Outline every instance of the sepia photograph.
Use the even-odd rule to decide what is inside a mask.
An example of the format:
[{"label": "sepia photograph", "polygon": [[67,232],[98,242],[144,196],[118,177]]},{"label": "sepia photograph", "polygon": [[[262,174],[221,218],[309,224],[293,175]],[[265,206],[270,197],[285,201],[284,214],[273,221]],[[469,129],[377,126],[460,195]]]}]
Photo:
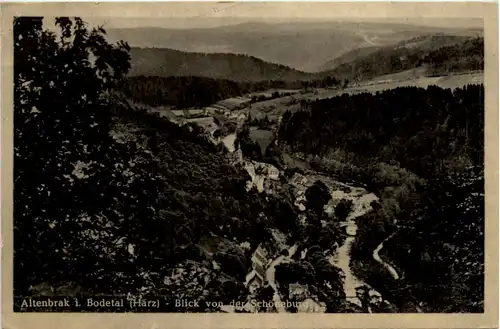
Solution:
[{"label": "sepia photograph", "polygon": [[[108,15],[76,14],[13,15],[8,33],[12,36],[12,136],[11,226],[12,245],[11,304],[13,313],[132,313],[305,314],[484,314],[486,287],[485,121],[485,21],[482,16],[438,17],[309,15],[307,10],[285,10],[294,3],[215,2],[170,4],[171,17],[116,12]],[[338,3],[317,4],[319,11],[334,10]]]}]

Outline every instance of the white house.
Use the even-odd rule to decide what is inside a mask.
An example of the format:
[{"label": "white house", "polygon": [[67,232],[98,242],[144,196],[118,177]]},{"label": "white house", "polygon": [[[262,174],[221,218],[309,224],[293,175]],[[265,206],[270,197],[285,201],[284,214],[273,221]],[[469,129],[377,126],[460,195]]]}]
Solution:
[{"label": "white house", "polygon": [[260,246],[258,246],[254,252],[251,258],[252,264],[252,270],[248,274],[245,281],[245,285],[251,293],[255,291],[258,287],[260,287],[265,284],[266,280],[265,277],[266,273],[266,269],[269,262],[268,258],[268,253],[265,249]]},{"label": "white house", "polygon": [[253,270],[246,276],[245,285],[248,289],[250,293],[255,293],[256,290],[264,284],[265,280],[255,269],[251,269]]}]

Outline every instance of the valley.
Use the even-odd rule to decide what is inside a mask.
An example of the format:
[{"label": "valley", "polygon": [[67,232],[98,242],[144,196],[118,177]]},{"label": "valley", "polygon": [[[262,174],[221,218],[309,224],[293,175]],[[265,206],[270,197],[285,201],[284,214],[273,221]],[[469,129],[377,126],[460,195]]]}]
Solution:
[{"label": "valley", "polygon": [[[273,164],[255,161],[244,156],[237,142],[239,133],[245,124],[250,124],[250,139],[258,143],[260,138],[268,139],[267,144],[261,149],[263,155],[271,140],[276,140],[279,127],[283,114],[287,111],[299,111],[304,108],[304,101],[310,102],[338,96],[345,94],[350,95],[365,93],[375,94],[387,90],[404,87],[414,87],[425,88],[432,86],[455,89],[470,84],[483,84],[483,73],[477,73],[452,75],[448,76],[416,78],[406,73],[401,73],[394,76],[386,76],[339,90],[318,89],[313,91],[301,90],[292,91],[293,95],[250,104],[238,109],[228,108],[219,114],[228,118],[220,127],[205,126],[205,132],[214,144],[222,143],[227,151],[230,161],[236,166],[242,164],[251,179],[247,184],[247,189],[256,188],[258,192],[274,196],[284,183],[295,187],[295,205],[299,211],[299,218],[305,224],[305,214],[300,214],[306,210],[304,193],[315,181],[321,181],[328,187],[331,199],[325,206],[325,213],[335,217],[335,208],[341,200],[352,202],[352,207],[344,221],[339,223],[343,229],[345,237],[343,243],[333,246],[333,253],[322,255],[331,265],[340,269],[343,277],[343,288],[345,297],[348,302],[371,312],[372,308],[379,309],[385,305],[393,307],[390,296],[382,295],[352,272],[351,249],[357,233],[357,218],[362,218],[372,210],[371,206],[372,202],[379,202],[378,197],[362,188],[352,186],[336,181],[322,173],[309,169],[302,175],[297,174],[284,180],[286,170],[290,169],[287,165],[276,168]],[[284,298],[275,277],[275,267],[280,264],[293,262],[293,256],[308,251],[300,248],[301,242],[288,239],[285,245],[277,250],[289,249],[286,257],[279,253],[270,255],[262,265],[266,273],[260,285],[248,287],[253,291],[269,285],[274,291],[272,300],[279,306]],[[401,274],[381,254],[384,244],[396,235],[395,231],[382,238],[372,250],[372,258],[380,267],[379,271],[392,280],[401,280]],[[325,305],[316,298],[304,299],[299,306],[312,312],[325,312]],[[231,122],[237,127],[237,131],[224,136],[214,137],[214,133]],[[259,126],[252,126],[252,119],[268,118],[271,123],[259,134]],[[240,309],[252,312],[259,311],[250,307],[253,296],[251,292],[247,304]],[[300,160],[300,155],[287,154],[286,156]],[[200,117],[190,122],[201,123],[205,118]],[[277,312],[288,312],[286,308],[278,307]],[[414,312],[422,312],[421,306],[415,306]],[[234,312],[234,308],[223,307],[225,311]],[[297,286],[296,289],[308,291],[302,286]],[[217,104],[224,104],[229,102],[222,101]],[[303,254],[300,259],[305,259]],[[253,137],[252,132],[257,133]],[[252,285],[251,281],[246,285]]]},{"label": "valley", "polygon": [[[16,267],[15,295],[88,297],[96,295],[159,300],[164,313],[484,313],[484,49],[482,29],[452,24],[448,27],[377,21],[247,21],[193,28],[137,27],[89,30],[80,19],[60,18],[55,22],[61,36],[44,29],[41,18],[15,18],[15,215]],[[128,42],[107,43],[121,37]]]}]

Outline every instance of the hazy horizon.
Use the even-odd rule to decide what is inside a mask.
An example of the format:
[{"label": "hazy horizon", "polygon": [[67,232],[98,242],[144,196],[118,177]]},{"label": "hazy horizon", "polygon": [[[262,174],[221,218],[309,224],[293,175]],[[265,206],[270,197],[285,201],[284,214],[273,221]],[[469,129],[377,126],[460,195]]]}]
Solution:
[{"label": "hazy horizon", "polygon": [[424,27],[472,29],[483,28],[483,20],[479,18],[389,18],[384,19],[375,17],[371,18],[353,17],[348,18],[302,17],[301,18],[293,17],[265,18],[261,17],[208,17],[192,16],[188,17],[163,17],[159,18],[145,17],[130,18],[116,17],[98,18],[96,17],[82,18],[91,25],[102,25],[108,29],[139,28],[193,29],[214,28],[248,23],[279,24],[323,23],[369,23],[392,24],[415,26],[426,26]]},{"label": "hazy horizon", "polygon": [[[354,49],[358,48],[389,45],[426,34],[458,34],[462,35],[481,34],[483,29],[483,20],[476,18],[430,18],[392,17],[383,19],[379,17],[337,17],[315,16],[310,13],[301,13],[301,16],[285,17],[283,12],[280,17],[262,17],[238,16],[232,11],[238,6],[241,10],[241,5],[217,9],[210,17],[205,16],[187,17],[186,14],[195,15],[197,11],[181,6],[182,11],[169,11],[170,17],[81,17],[91,26],[102,26],[108,31],[107,38],[113,42],[125,39],[131,47],[148,48],[168,48],[186,52],[203,53],[228,53],[249,55],[271,63],[281,64],[305,72],[318,72],[329,66],[332,60]],[[46,18],[46,27],[55,30],[50,18]],[[276,7],[267,14],[276,14]],[[292,6],[282,6],[279,8],[289,8]]]}]

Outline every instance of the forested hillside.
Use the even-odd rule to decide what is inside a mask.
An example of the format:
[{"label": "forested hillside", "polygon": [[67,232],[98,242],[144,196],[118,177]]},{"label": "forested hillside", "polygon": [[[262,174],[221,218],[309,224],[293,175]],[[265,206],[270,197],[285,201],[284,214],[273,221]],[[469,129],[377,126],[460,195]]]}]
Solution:
[{"label": "forested hillside", "polygon": [[[180,126],[153,112],[149,106],[200,107],[230,97],[264,89],[339,86],[334,74],[303,80],[299,72],[242,55],[222,55],[224,64],[210,68],[212,55],[195,54],[193,69],[202,64],[208,77],[214,72],[241,77],[242,81],[188,76],[158,76],[127,76],[132,66],[127,42],[107,43],[103,27],[89,29],[83,19],[62,17],[54,19],[58,34],[46,29],[47,18],[17,17],[14,21],[14,292],[16,305],[27,296],[126,296],[162,298],[163,312],[218,312],[233,302],[308,299],[332,313],[378,311],[369,305],[388,306],[387,311],[408,312],[481,312],[484,308],[484,86],[470,85],[455,90],[411,87],[311,101],[304,99],[281,117],[253,119],[249,110],[232,123],[214,118],[211,132],[192,122]],[[359,68],[364,75],[377,74],[394,65],[396,70],[415,62],[450,73],[482,65],[482,38],[428,52],[413,51],[411,47],[401,47]],[[355,275],[384,298],[372,304],[368,290],[364,297],[346,287]],[[197,300],[198,307],[177,306],[173,299]],[[282,309],[277,305],[256,311],[297,312],[297,308]],[[146,65],[163,65],[163,55]],[[390,262],[398,275],[384,273]],[[351,302],[352,298],[364,299],[360,306]],[[203,301],[222,303],[218,306],[207,305]],[[237,150],[229,155],[229,145]],[[97,311],[115,311],[106,307]]]},{"label": "forested hillside", "polygon": [[[248,175],[244,169],[231,166],[223,155],[218,153],[216,147],[187,126],[182,128],[156,115],[152,115],[109,93],[128,70],[127,44],[107,45],[110,57],[97,57],[102,34],[97,28],[88,32],[82,19],[57,18],[57,25],[64,32],[61,42],[57,42],[55,35],[42,29],[42,19],[16,19],[14,32],[18,41],[15,46],[15,161],[14,182],[15,295],[55,293],[117,295],[130,293],[151,294],[175,299],[180,288],[184,295],[201,300],[204,292],[209,291],[212,301],[224,301],[245,298],[242,283],[247,272],[249,253],[239,245],[244,241],[252,248],[269,238],[269,228],[273,227],[280,205],[288,202],[284,195],[278,200],[266,200],[254,190],[246,191]],[[91,66],[86,51],[96,50],[97,63],[103,64],[97,72]],[[167,282],[163,280],[177,270],[187,272],[179,282]],[[214,245],[210,259],[206,257],[204,247]],[[212,268],[211,258],[218,263],[218,269]],[[293,210],[286,219],[293,222]],[[66,65],[73,65],[70,72],[65,71]],[[47,65],[41,58],[48,60],[54,65]],[[105,82],[100,75],[110,77]]]},{"label": "forested hillside", "polygon": [[[411,87],[394,89],[375,94],[344,95],[311,103],[310,110],[284,114],[279,134],[285,149],[308,154],[311,165],[319,170],[327,172],[342,181],[353,180],[363,184],[380,196],[381,206],[358,221],[359,230],[352,253],[358,273],[383,292],[388,292],[403,309],[418,300],[423,302],[425,311],[454,310],[477,312],[482,310],[484,202],[483,156],[484,120],[484,90],[482,86],[472,85],[452,91],[430,86],[427,90]],[[386,253],[396,256],[388,258],[407,276],[404,280],[396,282],[387,279],[387,274],[374,275],[372,270],[356,262],[371,260],[373,248],[395,231],[394,239],[387,242]]]},{"label": "forested hillside", "polygon": [[421,37],[409,40],[393,46],[384,47],[365,56],[358,57],[351,61],[340,65],[331,70],[322,73],[337,76],[341,76],[350,80],[365,80],[383,75],[395,73],[419,67],[425,64],[430,65],[429,75],[438,74],[446,74],[454,72],[464,72],[476,70],[483,70],[484,50],[484,42],[482,37],[475,38],[452,36],[439,36]]},{"label": "forested hillside", "polygon": [[428,64],[430,73],[436,75],[451,73],[456,72],[469,71],[484,70],[484,39],[480,38],[468,40],[458,45],[452,45],[434,50],[423,58],[422,62]]},{"label": "forested hillside", "polygon": [[[246,183],[250,178],[243,168],[235,169],[213,144],[196,131],[190,132],[189,125],[181,128],[165,119],[130,106],[125,102],[114,102],[119,105],[115,113],[117,121],[114,133],[139,144],[139,148],[151,153],[150,169],[159,174],[156,178],[159,188],[154,196],[155,201],[153,213],[134,230],[141,237],[135,246],[136,250],[143,250],[148,256],[136,253],[136,262],[144,267],[144,271],[153,271],[156,277],[151,283],[155,285],[177,268],[186,268],[190,263],[207,272],[210,278],[209,282],[198,281],[189,283],[189,277],[163,285],[156,293],[174,298],[179,292],[201,301],[208,292],[212,299],[226,303],[238,299],[245,300],[247,294],[242,283],[249,270],[250,255],[248,251],[260,244],[272,240],[269,229],[280,225],[281,216],[279,210],[290,202],[285,197],[266,199],[255,190],[247,192]],[[214,270],[211,264],[211,258],[219,264],[219,270]],[[288,213],[290,222],[297,220],[293,211]],[[207,258],[206,247],[215,254]],[[242,247],[241,243],[248,243],[247,248]]]},{"label": "forested hillside", "polygon": [[309,154],[322,154],[331,149],[340,148],[348,152],[354,152],[362,158],[376,158],[382,162],[398,161],[402,166],[422,176],[429,177],[437,170],[442,171],[447,169],[446,164],[456,163],[456,157],[464,156],[475,165],[482,163],[483,146],[483,88],[473,85],[453,91],[431,86],[427,89],[408,87],[389,90],[374,95],[366,93],[351,96],[346,94],[338,97],[316,101],[310,105],[311,110],[298,112],[292,115],[285,114],[280,132],[280,140],[285,141],[296,150]]},{"label": "forested hillside", "polygon": [[483,70],[484,44],[483,37],[474,38],[464,36],[442,35],[431,35],[418,37],[389,46],[381,47],[368,47],[355,49],[323,65],[324,71],[317,73],[308,73],[299,71],[283,65],[270,63],[251,56],[245,55],[217,53],[191,53],[165,48],[132,48],[130,52],[131,58],[131,69],[129,76],[134,77],[143,76],[174,77],[188,77],[209,78],[217,80],[229,80],[242,84],[255,83],[262,85],[262,81],[279,81],[288,88],[302,88],[300,81],[318,81],[326,77],[339,77],[350,80],[365,80],[383,75],[395,73],[419,67],[425,65],[428,69],[428,75],[445,74],[468,71]]},{"label": "forested hillside", "polygon": [[237,82],[230,80],[188,76],[188,77],[135,76],[127,78],[120,83],[116,90],[124,93],[128,97],[134,101],[152,106],[160,106],[167,105],[179,108],[208,106],[220,100],[237,96],[242,96],[249,93],[266,90],[274,88],[283,89],[298,89],[307,86],[315,86],[319,87],[334,86],[338,86],[339,81],[333,77],[328,76],[324,78],[310,81],[299,81],[268,80],[253,82]]},{"label": "forested hillside", "polygon": [[454,35],[440,34],[435,34],[433,35],[426,35],[413,38],[397,43],[393,48],[417,48],[424,51],[433,51],[437,49],[450,46],[459,45],[469,40],[473,40],[473,37],[469,36]]},{"label": "forested hillside", "polygon": [[[273,233],[279,230],[281,244],[291,244],[307,238],[308,243],[332,246],[343,238],[335,222],[330,223],[328,230],[320,230],[321,223],[319,219],[307,225],[299,225],[289,186],[270,196],[246,187],[251,177],[243,167],[230,164],[228,158],[193,124],[180,127],[113,92],[129,70],[128,45],[124,42],[114,45],[105,43],[102,29],[88,30],[82,19],[56,18],[56,25],[61,31],[61,39],[43,28],[42,18],[16,18],[14,28],[15,43],[14,228],[14,296],[17,309],[24,296],[83,296],[154,296],[155,301],[161,298],[162,312],[208,312],[221,310],[207,305],[203,301],[227,304],[247,300],[249,292],[244,283],[251,266],[251,255],[259,244],[274,252],[278,251]],[[339,271],[321,258],[302,263],[314,271],[308,273],[309,284],[319,291],[329,310],[337,311],[343,307],[342,290]],[[197,300],[199,307],[178,306],[172,301],[179,298]],[[263,292],[260,300],[272,300],[273,296]],[[89,61],[89,52],[95,55],[96,68]],[[303,230],[317,233],[304,238]],[[99,311],[115,311],[103,306]]]},{"label": "forested hillside", "polygon": [[[14,32],[18,41],[15,46],[15,190],[15,267],[16,279],[14,287],[17,294],[27,294],[30,287],[45,282],[55,287],[65,284],[76,284],[85,292],[98,291],[109,294],[132,291],[151,286],[148,282],[166,269],[167,260],[189,251],[200,238],[211,231],[224,236],[226,216],[220,212],[229,211],[231,222],[244,214],[246,220],[241,225],[253,222],[248,209],[260,209],[258,197],[252,197],[245,190],[246,174],[234,169],[215,154],[213,146],[171,123],[120,108],[120,104],[107,93],[128,70],[127,44],[109,45],[108,51],[115,62],[105,62],[103,57],[97,57],[97,62],[104,64],[97,73],[90,65],[86,53],[77,51],[98,48],[101,32],[95,29],[88,33],[83,21],[63,18],[55,20],[62,31],[65,44],[57,42],[54,34],[42,30],[42,19],[16,19]],[[132,125],[124,140],[115,140],[111,134],[115,128],[118,114],[120,124]],[[66,65],[74,65],[73,74],[59,74]],[[147,123],[147,129],[136,134],[130,133]],[[78,37],[69,43],[72,27]],[[242,227],[243,234],[252,234],[252,228]],[[100,73],[111,78],[105,82],[100,77]],[[231,224],[232,232],[237,234],[236,224]],[[55,65],[48,65],[40,58],[44,58]],[[201,219],[213,216],[207,223]],[[114,69],[114,76],[109,73],[110,67]]]},{"label": "forested hillside", "polygon": [[164,48],[132,48],[130,52],[132,68],[128,76],[138,76],[142,75],[167,77],[172,76],[193,76],[241,81],[284,80],[284,81],[303,80],[313,78],[312,74],[299,71],[283,65],[266,62],[262,60],[252,56],[229,53],[198,53],[186,52]]},{"label": "forested hillside", "polygon": [[321,71],[329,71],[343,64],[349,63],[355,60],[355,59],[364,57],[379,50],[381,48],[378,46],[373,46],[369,47],[357,48],[347,52],[332,60],[325,63],[320,67]]},{"label": "forested hillside", "polygon": [[153,106],[157,106],[168,105],[179,108],[207,106],[223,99],[241,95],[249,90],[243,83],[238,83],[227,80],[218,80],[209,78],[197,77],[169,77],[147,76],[138,76],[136,77],[130,77],[121,83],[118,90],[124,93],[124,95],[137,102]]}]

